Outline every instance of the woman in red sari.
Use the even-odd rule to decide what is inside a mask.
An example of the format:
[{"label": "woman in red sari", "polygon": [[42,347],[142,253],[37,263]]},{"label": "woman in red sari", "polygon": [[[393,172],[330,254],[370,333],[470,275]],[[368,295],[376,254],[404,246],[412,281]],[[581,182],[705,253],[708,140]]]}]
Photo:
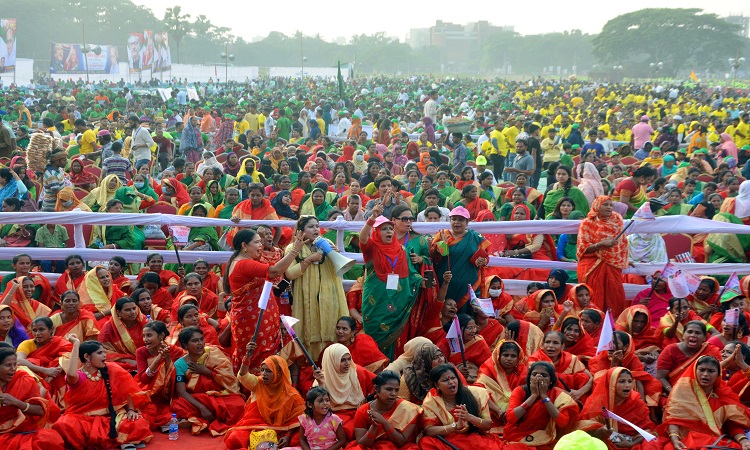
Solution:
[{"label": "woman in red sari", "polygon": [[166,323],[170,323],[170,310],[162,308],[153,304],[153,301],[151,297],[151,293],[145,288],[138,288],[130,294],[130,298],[136,302],[141,313],[146,317],[148,321],[154,320]]},{"label": "woman in red sari", "polygon": [[[549,235],[541,234],[531,234],[519,233],[506,235],[506,250],[499,255],[512,258],[525,257],[536,260],[555,261],[557,260],[555,243]],[[535,280],[538,281],[547,280],[550,274],[550,269],[515,268],[503,268],[500,270],[494,269],[500,278],[507,279]],[[519,204],[514,207],[511,213],[511,221],[523,221],[532,219],[530,210],[525,204]]]},{"label": "woman in red sari", "polygon": [[143,334],[144,346],[139,348],[136,353],[137,367],[137,374],[135,378],[143,392],[149,395],[150,401],[148,405],[143,408],[142,413],[152,425],[152,429],[156,429],[168,423],[172,414],[170,405],[173,395],[175,376],[174,362],[184,355],[184,349],[166,344],[165,340],[169,336],[169,332],[165,324],[160,321],[150,321],[144,327]]},{"label": "woman in red sari", "polygon": [[12,348],[0,348],[0,447],[7,449],[38,450],[64,450],[64,443],[58,432],[45,427],[49,423],[54,422],[59,414],[59,409],[44,395],[40,392],[40,388],[33,376],[21,370],[17,370],[16,361],[16,356]]},{"label": "woman in red sari", "polygon": [[93,314],[97,321],[97,327],[103,329],[106,323],[110,322],[111,311],[114,304],[125,295],[113,282],[109,271],[100,265],[92,269],[86,274],[85,279],[78,289],[81,307],[85,310]]},{"label": "woman in red sari", "polygon": [[635,381],[634,388],[649,407],[654,407],[658,406],[661,393],[661,383],[650,374],[646,372],[643,365],[634,353],[632,340],[628,334],[622,331],[614,331],[613,342],[615,349],[606,351],[599,352],[595,357],[589,360],[588,369],[593,374],[596,381],[601,375],[609,369],[615,367],[622,367],[629,370]]},{"label": "woman in red sari", "polygon": [[579,408],[576,402],[564,391],[556,386],[558,379],[553,365],[548,362],[539,361],[530,365],[526,378],[526,384],[515,388],[510,397],[506,414],[507,424],[504,430],[504,443],[503,450],[523,450],[529,447],[538,448],[544,450],[552,450],[557,440],[567,432],[572,430],[577,420],[579,413]]},{"label": "woman in red sari", "polygon": [[55,330],[49,317],[39,317],[32,322],[31,331],[34,338],[25,341],[19,345],[17,351],[18,365],[26,367],[39,376],[45,389],[47,389],[55,403],[64,407],[62,401],[66,390],[65,375],[59,361],[62,356],[69,357],[73,345],[60,337],[54,335]]},{"label": "woman in red sari", "polygon": [[559,382],[559,387],[565,390],[576,401],[580,400],[590,393],[593,385],[593,377],[580,360],[576,356],[564,351],[563,346],[564,338],[563,334],[557,331],[546,332],[544,339],[543,347],[529,357],[529,362],[543,361],[553,364],[557,378]]},{"label": "woman in red sari", "polygon": [[[254,328],[260,314],[258,302],[264,283],[268,279],[283,275],[285,271],[295,260],[304,244],[301,231],[295,235],[293,250],[288,252],[279,262],[272,266],[259,262],[263,249],[263,244],[259,235],[253,231],[243,228],[234,236],[233,246],[235,250],[227,264],[226,274],[223,283],[225,292],[232,292],[232,306],[230,314],[231,331],[235,348],[233,359],[234,366],[238,368],[245,354],[246,347],[253,337]],[[268,302],[268,306],[263,315],[263,324],[256,340],[258,346],[249,365],[252,369],[258,369],[261,361],[277,352],[280,347],[280,323],[277,302],[273,293]]]},{"label": "woman in red sari", "polygon": [[[246,403],[244,414],[236,425],[229,430],[224,439],[224,443],[229,450],[246,449],[250,433],[254,430],[272,429],[280,435],[278,448],[296,445],[299,441],[299,425],[298,416],[304,412],[305,406],[304,400],[291,384],[289,370],[286,362],[280,357],[275,355],[267,358],[261,363],[260,378],[248,372],[248,358],[244,360],[239,372],[238,378],[243,387],[251,391],[254,397]],[[248,349],[248,355],[252,354],[253,343]]]},{"label": "woman in red sari", "polygon": [[[130,449],[153,438],[148,423],[141,415],[139,409],[148,403],[148,396],[141,393],[141,389],[131,375],[116,364],[106,363],[106,354],[101,343],[93,341],[80,343],[76,336],[71,335],[67,338],[73,345],[72,356],[66,369],[66,380],[69,387],[64,399],[68,406],[65,412],[53,425],[53,429],[61,435],[67,447],[75,449],[100,448],[111,448],[129,444]],[[79,371],[78,366],[82,363],[83,367]]]},{"label": "woman in red sari", "polygon": [[416,433],[421,412],[419,407],[410,402],[392,395],[399,389],[399,377],[397,373],[390,371],[382,371],[373,381],[375,388],[374,399],[358,408],[353,419],[354,440],[345,448],[355,450],[375,449],[382,450],[416,450],[420,448],[415,444],[417,433]]},{"label": "woman in red sari", "polygon": [[[651,324],[651,319],[649,310],[643,305],[635,305],[626,309],[617,319],[615,323],[615,329],[621,331],[628,333],[631,337],[633,342],[634,353],[645,366],[652,366],[655,362],[661,350],[661,337],[657,334],[656,330]],[[655,374],[655,369],[650,372]]]},{"label": "woman in red sari", "polygon": [[[489,202],[478,195],[478,188],[476,184],[469,184],[462,187],[457,187],[457,189],[461,189],[461,200],[454,206],[463,206],[470,212],[470,220],[477,220],[478,214],[482,211],[490,210]],[[470,166],[468,169],[471,170]]]},{"label": "woman in red sari", "polygon": [[[356,364],[373,373],[379,373],[390,361],[381,352],[373,338],[363,333],[356,333],[356,322],[352,317],[345,316],[340,318],[336,325],[336,333],[337,343],[341,344],[348,348],[352,357],[352,361]],[[319,359],[322,360],[322,353]]]},{"label": "woman in red sari", "polygon": [[20,277],[14,279],[8,283],[1,304],[10,306],[15,316],[26,330],[30,331],[32,321],[38,317],[48,317],[51,312],[50,308],[43,304],[33,299],[35,287],[34,281],[29,277]]},{"label": "woman in red sari", "polygon": [[[444,338],[436,344],[446,357],[449,362],[461,367],[462,374],[466,377],[468,376],[465,368],[468,366],[464,363],[471,363],[477,370],[487,359],[491,357],[492,353],[487,343],[482,336],[478,334],[478,328],[474,319],[467,315],[463,314],[459,314],[458,319],[464,345],[464,352],[453,352],[447,338]],[[463,358],[465,355],[465,362]]]},{"label": "woman in red sari", "polygon": [[151,272],[156,273],[159,277],[161,282],[161,286],[165,287],[173,297],[179,289],[180,281],[180,275],[172,271],[163,268],[163,256],[159,253],[151,253],[147,255],[146,265],[149,267],[145,267],[140,270],[136,280],[140,282],[145,273]]},{"label": "woman in red sari", "polygon": [[183,279],[185,286],[185,290],[177,294],[171,305],[171,318],[174,323],[177,319],[177,311],[180,305],[184,304],[181,299],[186,296],[193,297],[198,305],[200,312],[211,318],[216,318],[219,299],[217,294],[202,286],[202,277],[196,273],[188,273]]},{"label": "woman in red sari", "polygon": [[[608,449],[613,450],[620,448],[631,448],[637,450],[655,450],[660,449],[656,441],[646,442],[642,436],[629,426],[603,416],[603,408],[629,421],[644,430],[654,433],[656,426],[651,420],[648,407],[638,393],[635,387],[634,377],[628,369],[623,367],[613,367],[603,372],[595,383],[593,393],[586,402],[581,412],[576,428],[586,431],[607,444]],[[621,446],[614,442],[622,442]]]},{"label": "woman in red sari", "polygon": [[722,435],[729,435],[719,445],[746,450],[750,450],[750,443],[743,430],[750,428],[750,421],[745,407],[741,404],[737,395],[722,382],[719,360],[712,356],[702,356],[692,364],[674,386],[664,411],[663,423],[658,427],[659,435],[659,447],[666,450],[681,450],[689,448],[701,448],[714,443]]},{"label": "woman in red sari", "polygon": [[720,285],[716,278],[706,276],[702,276],[701,281],[695,292],[691,294],[687,297],[690,308],[696,312],[703,320],[709,320],[718,310]]},{"label": "woman in red sari", "polygon": [[74,187],[89,191],[98,186],[99,180],[97,176],[86,170],[79,157],[72,159],[70,163],[70,170],[68,173],[70,181]]},{"label": "woman in red sari", "polygon": [[80,255],[69,255],[65,260],[65,265],[66,269],[57,280],[56,284],[51,296],[53,304],[59,305],[62,294],[69,290],[77,291],[84,280],[86,274],[84,261]]},{"label": "woman in red sari", "polygon": [[509,400],[514,389],[523,384],[527,374],[526,356],[520,345],[514,341],[502,341],[494,350],[491,358],[486,361],[480,368],[479,376],[476,385],[483,387],[489,392],[491,403],[496,407],[491,407],[492,412],[493,426],[490,432],[502,435],[506,420],[506,414]]},{"label": "woman in red sari", "polygon": [[597,345],[583,330],[580,319],[576,317],[569,317],[563,320],[560,330],[564,337],[564,351],[578,357],[584,364],[588,362],[588,360],[596,355],[596,349]]},{"label": "woman in red sari", "polygon": [[499,341],[505,336],[505,328],[498,320],[493,317],[488,317],[486,313],[479,306],[473,305],[473,314],[478,329],[478,333],[485,341],[491,350],[494,350]]},{"label": "woman in red sari", "polygon": [[193,265],[193,270],[202,277],[202,282],[203,288],[207,289],[212,292],[218,294],[221,292],[220,286],[221,282],[221,277],[214,272],[210,271],[210,266],[204,259],[198,259]]},{"label": "woman in red sari", "polygon": [[613,315],[619,315],[627,306],[622,280],[622,270],[628,266],[628,253],[627,240],[624,232],[615,242],[614,237],[623,230],[623,221],[622,216],[615,212],[611,197],[601,196],[595,200],[587,217],[583,220],[579,229],[577,244],[577,254],[578,264],[577,273],[579,282],[588,284],[594,292],[606,292],[602,307],[606,310],[611,308]]},{"label": "woman in red sari", "polygon": [[99,334],[99,340],[104,346],[109,360],[118,364],[127,371],[136,371],[136,353],[138,348],[143,346],[143,328],[147,322],[146,318],[140,311],[137,304],[129,296],[118,299],[112,310],[111,321],[106,323]]},{"label": "woman in red sari", "polygon": [[152,272],[148,272],[142,275],[139,286],[148,290],[151,295],[152,303],[154,305],[171,312],[173,297],[169,292],[167,287],[162,282],[158,274]]},{"label": "woman in red sari", "polygon": [[553,291],[549,289],[540,289],[533,293],[527,297],[525,306],[526,310],[523,317],[524,320],[535,325],[544,332],[550,331],[554,328],[554,323],[559,319],[562,308],[558,305]]},{"label": "woman in red sari", "polygon": [[750,347],[743,343],[734,341],[728,343],[721,351],[722,358],[721,365],[722,371],[727,384],[739,397],[741,402],[747,407],[750,403],[750,363]]},{"label": "woman in red sari", "polygon": [[200,313],[194,298],[187,296],[182,298],[185,303],[178,308],[177,323],[171,330],[171,337],[167,340],[170,345],[179,345],[178,338],[179,333],[184,329],[188,327],[195,327],[200,329],[203,333],[206,344],[224,349],[220,345],[217,332],[218,322],[213,319],[208,318],[205,314]]},{"label": "woman in red sari", "polygon": [[61,336],[66,336],[69,334],[74,334],[84,340],[97,340],[99,334],[99,330],[96,325],[96,320],[92,313],[80,309],[80,298],[77,292],[72,290],[64,293],[61,299],[61,310],[56,311],[50,318],[57,333]]},{"label": "woman in red sari", "polygon": [[419,448],[423,450],[449,450],[449,447],[436,437],[441,436],[457,448],[466,449],[474,448],[479,449],[498,450],[504,447],[497,435],[488,434],[492,426],[490,415],[490,395],[484,388],[464,385],[456,368],[450,364],[442,364],[430,370],[430,378],[434,387],[426,396],[422,405],[424,434],[419,443]]},{"label": "woman in red sari", "polygon": [[506,292],[503,280],[499,276],[491,275],[486,277],[481,289],[480,294],[480,298],[491,298],[495,312],[495,316],[502,326],[515,320],[511,312],[513,308],[514,304],[513,296]]},{"label": "woman in red sari", "polygon": [[162,193],[159,198],[159,201],[168,203],[179,209],[183,205],[189,202],[190,198],[185,185],[183,184],[175,178],[163,179],[161,185],[162,189]]},{"label": "woman in red sari", "polygon": [[227,433],[231,425],[236,423],[242,416],[244,398],[239,392],[239,387],[229,359],[217,348],[205,345],[203,334],[198,328],[189,327],[182,330],[178,337],[180,344],[187,354],[175,362],[175,394],[171,403],[172,412],[176,414],[178,419],[186,419],[192,426],[192,434],[198,434],[207,428],[214,437]]},{"label": "woman in red sari", "polygon": [[[262,184],[251,184],[248,188],[248,192],[249,198],[238,203],[235,207],[231,219],[235,224],[242,220],[261,220],[270,221],[279,219],[275,209],[271,204],[269,200],[264,198],[265,192]],[[233,243],[235,235],[242,229],[235,227],[229,229],[226,234],[226,243]],[[281,229],[277,227],[276,231],[275,242],[280,242],[280,237]]]},{"label": "woman in red sari", "polygon": [[325,388],[329,393],[331,409],[335,414],[343,420],[344,430],[348,439],[354,437],[354,425],[353,420],[358,408],[364,403],[367,396],[372,392],[375,375],[364,368],[352,362],[352,356],[347,348],[341,344],[332,344],[323,351],[321,369],[315,373],[316,384]]},{"label": "woman in red sari", "polygon": [[[656,332],[663,337],[662,345],[666,346],[670,344],[682,342],[686,324],[691,321],[703,321],[697,313],[690,309],[688,301],[683,298],[672,298],[669,302],[669,312],[661,318]],[[706,327],[709,333],[713,335],[720,333],[712,326],[707,324]]]},{"label": "woman in red sari", "polygon": [[714,346],[706,342],[707,334],[705,325],[699,321],[691,321],[686,324],[682,342],[666,345],[658,357],[656,377],[662,384],[664,394],[662,399],[669,394],[676,383],[694,362],[703,356],[712,356],[716,358],[721,358],[720,350]]},{"label": "woman in red sari", "polygon": [[131,292],[132,282],[125,274],[128,266],[124,258],[119,256],[115,256],[110,259],[108,266],[112,279],[112,283],[122,291],[123,293],[128,294]]}]

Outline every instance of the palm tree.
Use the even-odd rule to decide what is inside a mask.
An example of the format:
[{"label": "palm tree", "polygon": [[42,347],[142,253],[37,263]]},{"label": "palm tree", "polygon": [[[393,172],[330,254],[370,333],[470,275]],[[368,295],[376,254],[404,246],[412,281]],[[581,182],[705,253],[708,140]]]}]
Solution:
[{"label": "palm tree", "polygon": [[163,21],[166,28],[169,34],[169,38],[175,47],[177,57],[175,62],[180,63],[180,46],[182,39],[192,30],[192,25],[189,21],[190,15],[181,13],[181,7],[178,5],[166,10]]}]

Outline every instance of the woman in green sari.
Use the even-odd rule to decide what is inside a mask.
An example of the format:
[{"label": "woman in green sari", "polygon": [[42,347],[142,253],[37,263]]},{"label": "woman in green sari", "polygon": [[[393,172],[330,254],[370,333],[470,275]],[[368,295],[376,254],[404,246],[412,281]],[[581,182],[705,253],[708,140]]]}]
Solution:
[{"label": "woman in green sari", "polygon": [[136,190],[138,192],[146,196],[151,198],[154,202],[158,200],[159,196],[151,186],[151,180],[149,175],[140,173],[135,175],[133,179],[133,186]]},{"label": "woman in green sari", "polygon": [[[750,235],[744,234],[716,233],[711,233],[707,235],[704,245],[708,263],[747,263],[750,251]],[[721,212],[715,214],[712,220],[740,225],[744,225],[749,217],[739,217],[735,215],[737,212],[735,207],[735,214],[729,212],[723,207]],[[747,209],[743,208],[740,214],[750,216]]]},{"label": "woman in green sari", "polygon": [[224,195],[222,192],[222,188],[219,182],[215,180],[210,180],[206,185],[206,192],[203,197],[202,201],[209,204],[214,208],[216,208],[224,202]]},{"label": "woman in green sari", "polygon": [[479,184],[479,197],[488,201],[492,211],[496,218],[499,218],[499,212],[503,205],[503,189],[493,185],[493,174],[490,172],[484,172],[478,176]]},{"label": "woman in green sari", "polygon": [[116,190],[113,198],[120,201],[122,203],[123,207],[121,212],[126,213],[139,213],[142,198],[146,196],[132,187],[124,186]]},{"label": "woman in green sari", "polygon": [[[378,204],[372,210],[372,215],[365,224],[360,233],[360,244],[365,262],[367,276],[364,282],[362,307],[363,325],[364,332],[372,337],[377,342],[380,349],[387,357],[393,359],[399,339],[404,333],[417,297],[422,279],[403,246],[396,238],[394,223],[381,215],[383,211],[383,204]],[[412,214],[409,209],[401,209],[401,215]]]},{"label": "woman in green sari", "polygon": [[223,203],[215,209],[215,217],[221,219],[231,219],[233,211],[237,205],[240,201],[240,193],[238,188],[233,187],[226,190]]},{"label": "woman in green sari", "polygon": [[689,215],[692,208],[692,205],[684,203],[681,190],[678,188],[672,188],[669,192],[667,199],[669,203],[655,213],[656,217],[663,216]]},{"label": "woman in green sari", "polygon": [[[142,232],[137,236],[133,226],[101,225],[97,225],[93,227],[89,248],[127,249],[132,250],[140,250],[143,246],[144,238]],[[106,203],[105,212],[110,213],[119,213],[123,212],[123,205],[122,201],[113,198]]]},{"label": "woman in green sari", "polygon": [[566,166],[562,165],[557,168],[556,176],[557,182],[545,193],[545,197],[543,203],[543,212],[547,213],[554,210],[559,200],[564,197],[569,197],[573,199],[577,211],[581,212],[584,216],[588,214],[590,205],[584,193],[579,189],[572,185],[572,174],[571,169]]},{"label": "woman in green sari", "polygon": [[437,186],[435,186],[444,197],[452,204],[460,200],[461,191],[452,186],[449,181],[449,175],[445,172],[438,172],[435,177]]},{"label": "woman in green sari", "polygon": [[[218,242],[218,235],[215,226],[191,226],[188,238],[188,243],[182,250],[214,251],[219,249]],[[201,202],[192,207],[188,213],[189,216],[200,217],[207,217],[210,206]]]},{"label": "woman in green sari", "polygon": [[331,204],[326,201],[326,191],[320,188],[316,188],[312,190],[309,198],[303,203],[300,209],[300,216],[309,215],[315,216],[320,221],[326,221],[328,213],[333,208]]},{"label": "woman in green sari", "polygon": [[524,188],[517,187],[512,189],[511,194],[511,202],[503,204],[495,215],[498,221],[510,221],[512,212],[515,206],[522,204],[528,207],[530,211],[531,217],[535,217],[537,213],[536,208],[526,200],[526,192]]},{"label": "woman in green sari", "polygon": [[[427,208],[426,197],[426,193],[435,187],[434,178],[428,174],[422,177],[420,190],[412,197],[411,204],[412,213],[417,214]],[[438,200],[438,206],[443,207],[447,207],[447,199],[444,195],[440,194]]]}]

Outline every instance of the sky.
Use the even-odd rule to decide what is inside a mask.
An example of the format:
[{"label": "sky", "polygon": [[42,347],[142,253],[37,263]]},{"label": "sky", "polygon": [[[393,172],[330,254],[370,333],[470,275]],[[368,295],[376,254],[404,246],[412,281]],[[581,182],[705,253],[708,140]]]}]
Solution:
[{"label": "sky", "polygon": [[750,16],[750,1],[744,0],[628,0],[602,2],[598,0],[537,0],[533,2],[494,0],[433,0],[415,3],[398,0],[381,0],[374,2],[351,0],[337,0],[326,2],[291,0],[277,4],[262,1],[244,2],[240,0],[158,0],[132,0],[137,4],[149,7],[158,18],[162,18],[166,9],[177,4],[193,17],[203,14],[214,24],[230,28],[234,34],[248,41],[267,36],[270,31],[278,31],[290,36],[300,29],[305,35],[319,34],[328,41],[359,34],[372,34],[382,31],[403,41],[411,28],[429,28],[438,20],[460,24],[485,20],[496,26],[514,26],[516,32],[523,34],[537,34],[579,29],[586,33],[598,33],[607,21],[619,15],[645,8],[669,7],[700,8],[720,16],[733,15]]}]

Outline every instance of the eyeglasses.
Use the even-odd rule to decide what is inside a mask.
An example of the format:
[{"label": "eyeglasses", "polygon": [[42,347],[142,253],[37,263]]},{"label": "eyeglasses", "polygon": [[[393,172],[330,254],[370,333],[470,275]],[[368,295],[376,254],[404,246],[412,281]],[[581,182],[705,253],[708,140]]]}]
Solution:
[{"label": "eyeglasses", "polygon": [[400,217],[395,219],[395,220],[399,220],[402,222],[414,222],[416,219],[413,217]]}]

